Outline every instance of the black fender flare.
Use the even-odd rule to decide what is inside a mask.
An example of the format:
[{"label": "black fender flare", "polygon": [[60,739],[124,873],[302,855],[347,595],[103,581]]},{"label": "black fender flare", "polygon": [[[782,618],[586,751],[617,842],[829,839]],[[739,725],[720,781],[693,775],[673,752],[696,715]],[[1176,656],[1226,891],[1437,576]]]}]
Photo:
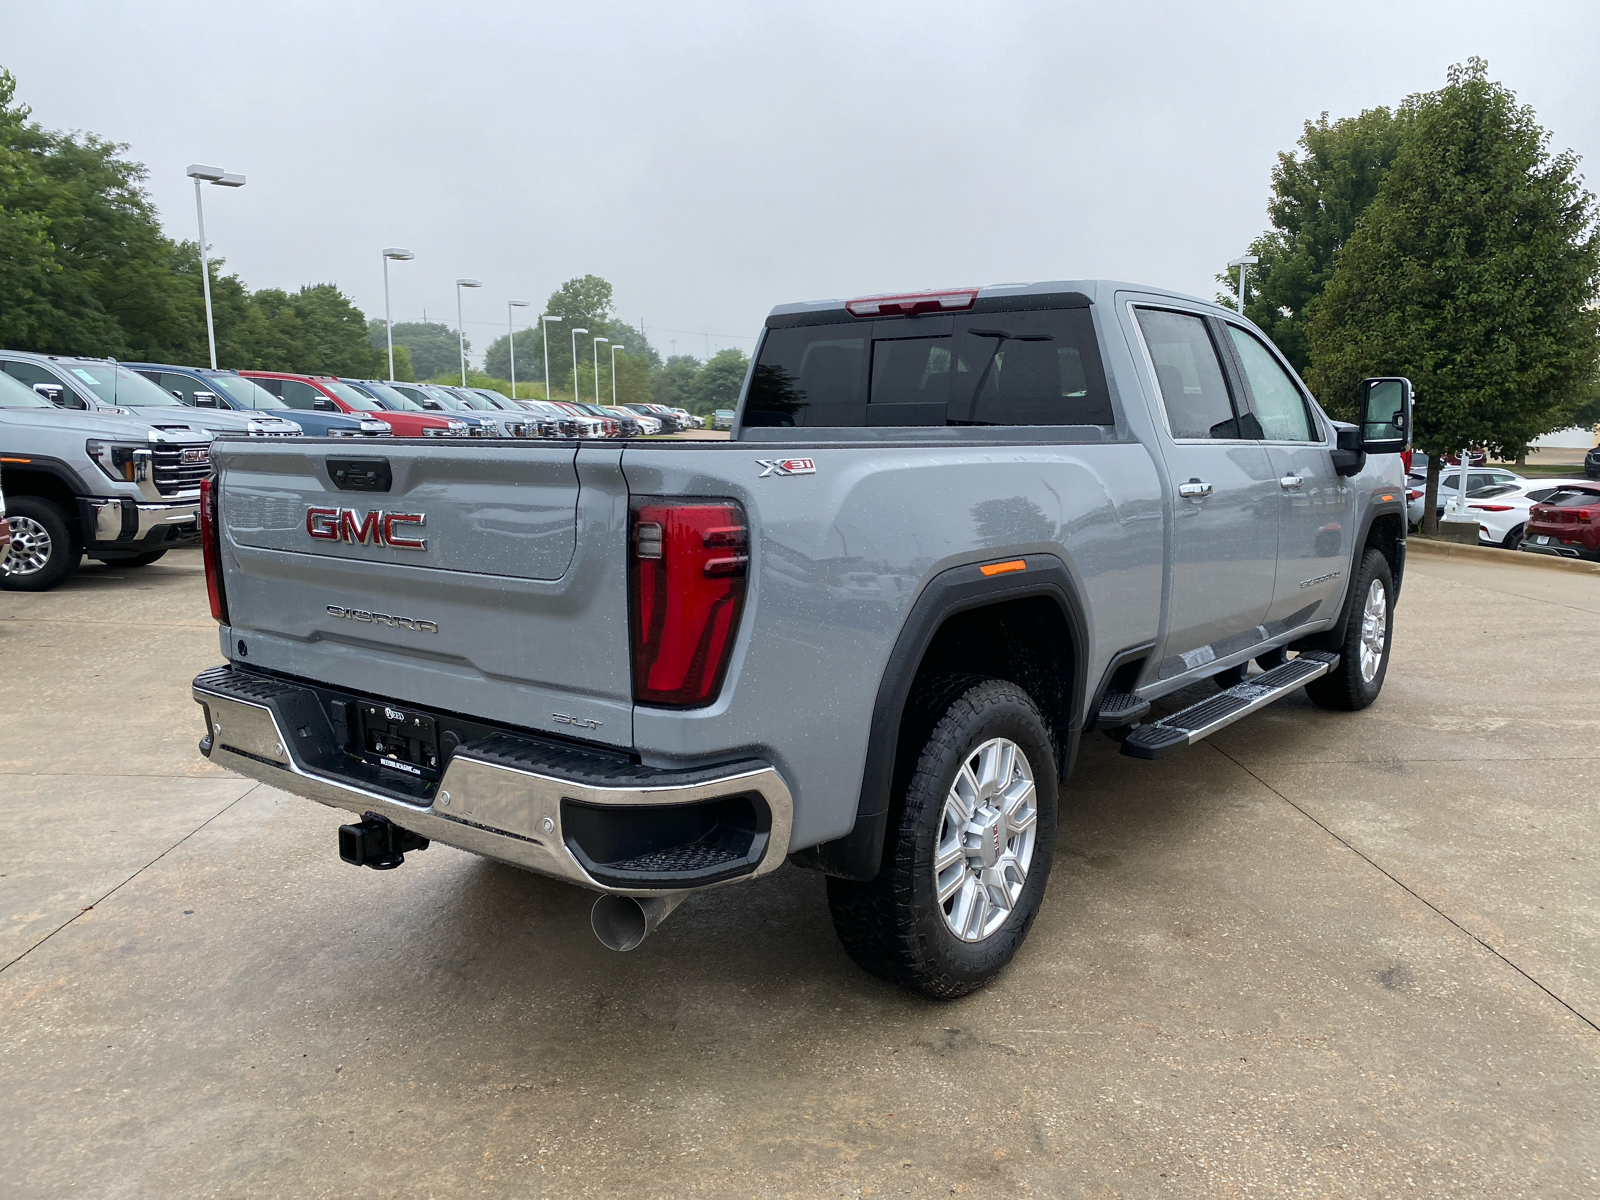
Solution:
[{"label": "black fender flare", "polygon": [[1052,554],[1024,554],[1025,570],[985,576],[980,562],[948,569],[930,578],[916,599],[902,625],[881,679],[873,710],[855,822],[850,834],[794,853],[795,864],[847,879],[870,880],[880,872],[892,799],[890,793],[902,717],[919,668],[940,627],[954,614],[1036,595],[1054,599],[1065,619],[1073,657],[1066,729],[1059,728],[1060,777],[1064,780],[1075,758],[1082,729],[1086,683],[1088,628],[1077,586],[1062,559]]},{"label": "black fender flare", "polygon": [[1330,628],[1294,642],[1290,648],[1297,650],[1324,650],[1339,651],[1344,643],[1351,611],[1351,587],[1374,524],[1379,517],[1392,514],[1398,516],[1400,524],[1400,535],[1397,541],[1397,556],[1392,568],[1395,601],[1398,601],[1406,554],[1406,538],[1408,529],[1404,502],[1380,502],[1371,505],[1363,519],[1359,533],[1353,544],[1344,600],[1337,621]]}]

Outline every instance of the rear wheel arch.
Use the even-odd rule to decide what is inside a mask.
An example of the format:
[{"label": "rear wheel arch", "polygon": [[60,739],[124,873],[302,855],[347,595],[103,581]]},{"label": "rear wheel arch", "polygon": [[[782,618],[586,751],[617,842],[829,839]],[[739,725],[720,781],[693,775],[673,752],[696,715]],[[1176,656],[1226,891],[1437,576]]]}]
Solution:
[{"label": "rear wheel arch", "polygon": [[845,837],[795,853],[795,863],[846,879],[871,879],[879,873],[894,790],[908,777],[920,748],[913,726],[919,715],[907,707],[917,688],[933,681],[981,676],[1010,679],[1030,694],[1055,736],[1058,772],[1064,778],[1075,756],[1081,730],[1086,688],[1087,624],[1077,586],[1066,564],[1054,554],[1023,555],[1025,570],[985,577],[979,564],[952,568],[934,577],[923,589],[905,620],[882,677],[874,707],[854,827]]}]

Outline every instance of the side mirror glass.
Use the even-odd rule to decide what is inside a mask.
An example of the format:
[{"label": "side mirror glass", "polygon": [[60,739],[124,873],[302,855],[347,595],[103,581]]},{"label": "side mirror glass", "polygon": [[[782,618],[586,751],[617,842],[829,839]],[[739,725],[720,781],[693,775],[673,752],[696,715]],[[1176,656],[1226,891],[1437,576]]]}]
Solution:
[{"label": "side mirror glass", "polygon": [[204,391],[196,391],[193,395],[193,403],[197,406],[215,408],[219,406],[218,398],[215,393]]},{"label": "side mirror glass", "polygon": [[1359,386],[1358,395],[1363,450],[1369,454],[1390,454],[1403,452],[1411,445],[1413,388],[1409,380],[1401,376],[1364,379]]}]

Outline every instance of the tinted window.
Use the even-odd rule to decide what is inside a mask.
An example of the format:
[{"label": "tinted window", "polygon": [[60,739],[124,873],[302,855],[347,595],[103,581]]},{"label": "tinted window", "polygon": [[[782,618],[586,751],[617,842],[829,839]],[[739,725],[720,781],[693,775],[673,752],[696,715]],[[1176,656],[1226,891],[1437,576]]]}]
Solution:
[{"label": "tinted window", "polygon": [[43,385],[55,389],[62,406],[79,409],[87,407],[84,401],[51,372],[30,362],[14,360],[8,360],[3,363],[4,372],[32,390],[35,385]]},{"label": "tinted window", "polygon": [[767,331],[751,380],[744,416],[746,426],[941,426],[949,424],[1016,425],[1109,425],[1115,423],[1088,310],[1072,309],[859,321]]},{"label": "tinted window", "polygon": [[745,412],[746,426],[804,426],[823,427],[860,426],[865,424],[870,323],[769,330],[763,341],[759,359],[753,371]]},{"label": "tinted window", "polygon": [[170,394],[175,393],[186,402],[192,403],[193,395],[196,390],[211,390],[202,388],[191,378],[173,373],[168,372],[157,375],[146,374],[146,377],[151,379]]},{"label": "tinted window", "polygon": [[[1152,361],[1172,437],[1182,439],[1240,439],[1242,435],[1218,357],[1204,320],[1194,315],[1151,309],[1138,309],[1138,322]],[[1258,432],[1251,427],[1246,435]]]},{"label": "tinted window", "polygon": [[1314,440],[1310,419],[1304,400],[1296,384],[1273,355],[1255,336],[1237,326],[1229,325],[1228,331],[1239,357],[1264,439],[1272,441],[1308,442]]},{"label": "tinted window", "polygon": [[1584,507],[1594,505],[1600,501],[1600,491],[1596,491],[1567,487],[1559,490],[1552,494],[1545,503],[1554,507]]},{"label": "tinted window", "polygon": [[1553,488],[1542,488],[1527,492],[1527,498],[1536,503],[1543,502],[1553,495],[1557,489]]},{"label": "tinted window", "polygon": [[306,383],[296,380],[275,380],[281,390],[281,398],[291,409],[313,410],[317,400],[322,398],[321,393]]},{"label": "tinted window", "polygon": [[272,410],[280,410],[289,407],[269,391],[259,386],[256,381],[237,376],[216,375],[205,377],[214,390],[225,395],[233,407]]}]

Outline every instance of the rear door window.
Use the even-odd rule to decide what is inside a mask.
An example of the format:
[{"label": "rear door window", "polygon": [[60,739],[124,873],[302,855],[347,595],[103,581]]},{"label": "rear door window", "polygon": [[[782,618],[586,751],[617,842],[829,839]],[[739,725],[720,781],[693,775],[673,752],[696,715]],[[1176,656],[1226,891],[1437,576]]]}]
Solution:
[{"label": "rear door window", "polygon": [[1066,309],[865,320],[768,330],[753,372],[743,418],[747,426],[833,427],[983,425],[1113,425],[1115,421],[1088,309]]},{"label": "rear door window", "polygon": [[322,394],[310,385],[297,380],[276,380],[281,388],[281,397],[290,408],[304,410],[314,410],[317,400],[322,398]]},{"label": "rear door window", "polygon": [[1172,438],[1192,440],[1237,440],[1260,437],[1258,424],[1250,414],[1244,414],[1249,428],[1243,431],[1214,345],[1205,321],[1196,315],[1165,310],[1141,308],[1136,310],[1139,327],[1151,359]]}]

